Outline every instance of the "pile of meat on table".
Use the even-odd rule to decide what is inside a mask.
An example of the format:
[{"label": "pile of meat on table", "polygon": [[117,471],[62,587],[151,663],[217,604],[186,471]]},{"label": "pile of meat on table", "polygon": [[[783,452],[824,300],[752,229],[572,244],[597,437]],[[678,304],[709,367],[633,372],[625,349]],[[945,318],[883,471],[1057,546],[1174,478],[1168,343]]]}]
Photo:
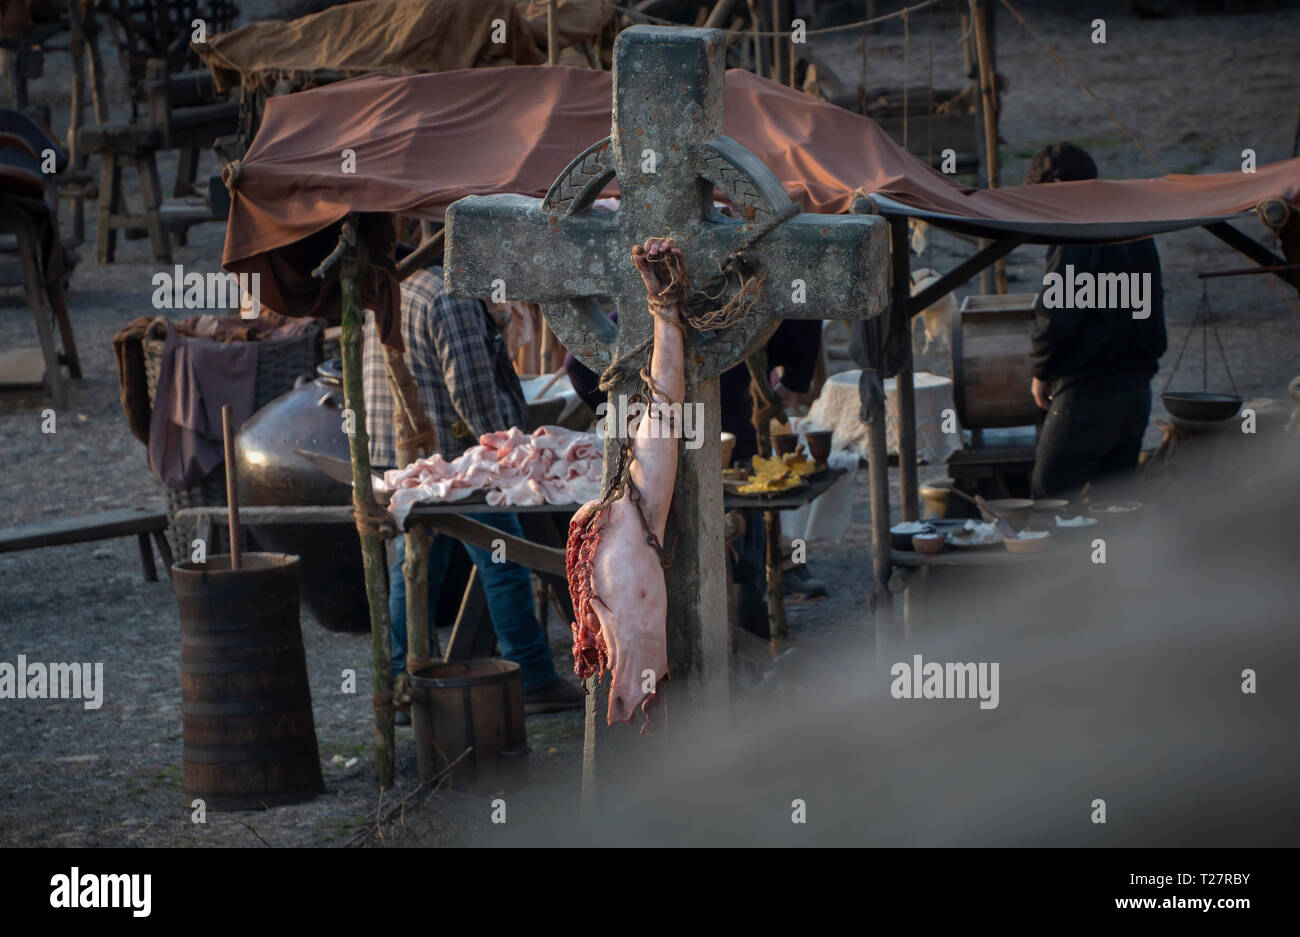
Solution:
[{"label": "pile of meat on table", "polygon": [[418,460],[403,469],[387,471],[381,489],[390,492],[389,511],[402,524],[415,504],[456,502],[482,491],[489,505],[580,504],[599,496],[603,454],[596,435],[546,425],[528,435],[513,427],[481,436],[478,443],[450,462],[438,454]]}]

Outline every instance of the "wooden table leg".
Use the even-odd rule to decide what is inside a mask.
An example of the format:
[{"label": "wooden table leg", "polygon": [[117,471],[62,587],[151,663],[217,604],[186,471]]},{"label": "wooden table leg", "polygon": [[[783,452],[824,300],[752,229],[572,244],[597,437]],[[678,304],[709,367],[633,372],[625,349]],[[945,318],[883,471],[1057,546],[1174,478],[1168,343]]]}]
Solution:
[{"label": "wooden table leg", "polygon": [[67,389],[63,380],[60,363],[49,316],[44,301],[44,283],[40,272],[39,255],[40,246],[33,227],[25,217],[20,215],[15,226],[24,273],[27,299],[33,314],[46,368],[45,380],[57,409],[65,409],[68,405]]},{"label": "wooden table leg", "polygon": [[164,532],[160,531],[154,531],[152,535],[154,542],[163,561],[163,565],[169,572],[175,561],[171,549]]},{"label": "wooden table leg", "polygon": [[158,578],[148,533],[139,533],[137,538],[144,576],[146,582],[156,582]]}]

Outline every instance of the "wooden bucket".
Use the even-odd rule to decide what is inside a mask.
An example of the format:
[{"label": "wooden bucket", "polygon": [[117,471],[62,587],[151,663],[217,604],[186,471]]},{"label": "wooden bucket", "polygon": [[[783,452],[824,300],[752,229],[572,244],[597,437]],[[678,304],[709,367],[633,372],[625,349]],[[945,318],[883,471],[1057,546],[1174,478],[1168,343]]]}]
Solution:
[{"label": "wooden bucket", "polygon": [[977,429],[1035,425],[1042,415],[1031,394],[1031,335],[1035,294],[1007,294],[1003,295],[972,295],[964,299],[953,327],[950,345],[954,400],[959,420],[964,428]]},{"label": "wooden bucket", "polygon": [[182,632],[183,790],[187,801],[201,797],[210,810],[242,810],[309,800],[324,791],[299,616],[299,563],[295,555],[244,552],[240,571],[231,571],[229,555],[210,556],[206,563],[180,562],[171,567]]},{"label": "wooden bucket", "polygon": [[516,788],[526,781],[526,756],[529,751],[525,732],[522,681],[517,663],[496,659],[476,659],[467,661],[435,664],[411,674],[413,723],[422,782],[432,778],[468,748],[474,749],[452,770],[451,785],[462,790],[493,791]]}]

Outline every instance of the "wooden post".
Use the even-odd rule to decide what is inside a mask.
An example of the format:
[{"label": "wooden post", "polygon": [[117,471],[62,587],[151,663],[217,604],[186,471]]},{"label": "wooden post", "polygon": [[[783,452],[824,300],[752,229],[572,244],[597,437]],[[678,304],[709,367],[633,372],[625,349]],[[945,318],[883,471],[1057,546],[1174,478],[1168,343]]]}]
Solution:
[{"label": "wooden post", "polygon": [[772,30],[773,34],[771,38],[772,62],[771,80],[782,83],[783,37],[776,34],[781,31],[784,20],[782,13],[783,4],[781,0],[772,0],[771,8],[772,14]]},{"label": "wooden post", "polygon": [[710,14],[703,25],[704,28],[722,28],[724,21],[734,5],[735,0],[717,0],[717,1]]},{"label": "wooden post", "polygon": [[558,0],[547,0],[547,47],[548,67],[556,64],[558,56],[558,41],[555,8]]},{"label": "wooden post", "polygon": [[747,0],[752,35],[753,73],[762,77],[765,73],[765,45],[761,36],[763,21],[761,10],[755,0]]},{"label": "wooden post", "polygon": [[238,471],[235,456],[235,436],[236,430],[233,424],[233,412],[230,405],[223,405],[221,411],[223,434],[224,464],[226,485],[231,570],[241,570],[241,553],[242,549],[239,517],[238,494]]},{"label": "wooden post", "polygon": [[358,282],[360,262],[356,240],[356,220],[351,216],[344,221],[340,245],[342,253],[338,260],[340,267],[342,327],[341,340],[345,408],[352,418],[352,432],[349,437],[354,503],[362,549],[363,565],[371,623],[371,645],[374,680],[372,701],[375,713],[375,771],[378,784],[383,790],[392,787],[395,774],[395,750],[387,580],[385,550],[378,534],[368,522],[366,516],[379,513],[373,497],[363,390],[361,305]]},{"label": "wooden post", "polygon": [[[1000,169],[998,149],[997,110],[997,100],[990,34],[991,8],[987,8],[987,0],[971,0],[973,25],[978,61],[981,106],[984,132],[988,189],[997,189],[1000,185]],[[997,292],[1005,293],[1007,288],[1005,258],[996,263]]]},{"label": "wooden post", "polygon": [[[877,373],[865,372],[862,379],[872,382],[876,385],[872,394],[879,402],[871,411],[868,420],[868,465],[872,522],[875,646],[877,663],[882,661],[889,646],[893,623],[893,601],[888,586],[892,565],[890,528],[891,524],[886,427],[886,406],[883,382]],[[867,335],[879,338],[879,328],[873,323],[867,326]]]},{"label": "wooden post", "polygon": [[[765,535],[765,578],[770,640],[774,645],[789,638],[784,603],[783,574],[779,511],[762,511]],[[754,422],[759,455],[766,457],[771,453],[770,420],[775,417],[786,418],[780,398],[771,387],[766,347],[762,346],[745,360],[750,374],[752,391],[755,396]]]},{"label": "wooden post", "polygon": [[919,519],[919,495],[916,456],[916,427],[911,329],[912,324],[907,309],[911,289],[910,276],[910,252],[906,217],[895,216],[890,219],[892,242],[891,267],[893,286],[892,301],[894,305],[892,323],[901,322],[908,332],[906,344],[906,362],[896,376],[898,406],[900,494],[902,520],[909,521]]},{"label": "wooden post", "polygon": [[[551,369],[552,358],[551,351],[550,329],[546,321],[542,317],[539,330],[534,340],[536,344],[539,366],[539,373],[549,373]],[[553,66],[557,63],[558,49],[557,30],[555,16],[555,7],[558,0],[547,0],[548,66]]]}]

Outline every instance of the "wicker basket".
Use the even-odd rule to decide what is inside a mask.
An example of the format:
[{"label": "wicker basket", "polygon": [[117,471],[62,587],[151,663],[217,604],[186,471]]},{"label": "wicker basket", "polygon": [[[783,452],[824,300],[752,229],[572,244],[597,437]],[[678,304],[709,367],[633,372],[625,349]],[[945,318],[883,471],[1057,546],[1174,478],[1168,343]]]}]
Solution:
[{"label": "wicker basket", "polygon": [[[293,388],[297,377],[314,375],[316,365],[321,362],[322,334],[319,329],[313,329],[302,334],[282,339],[260,342],[254,399],[254,412]],[[187,559],[194,530],[178,530],[174,515],[182,509],[200,506],[224,506],[226,502],[224,466],[219,466],[197,484],[177,491],[159,482],[165,493],[169,523],[167,536],[175,556],[179,559]],[[167,321],[159,318],[151,325],[142,342],[149,403],[153,406],[166,343]]]}]

